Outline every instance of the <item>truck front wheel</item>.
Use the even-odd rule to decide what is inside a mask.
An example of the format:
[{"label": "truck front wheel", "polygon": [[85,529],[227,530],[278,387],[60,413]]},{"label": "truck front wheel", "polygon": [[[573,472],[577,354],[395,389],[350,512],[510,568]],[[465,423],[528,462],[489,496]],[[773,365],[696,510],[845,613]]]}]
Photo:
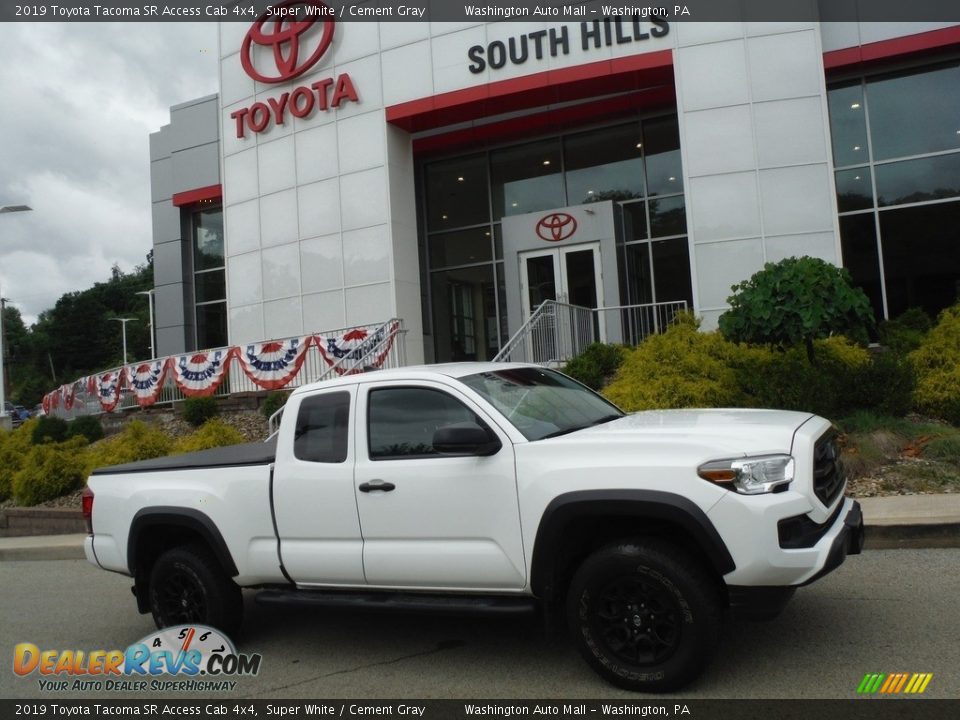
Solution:
[{"label": "truck front wheel", "polygon": [[575,644],[590,666],[601,676],[616,686],[635,691],[662,692],[678,689],[694,679],[704,668],[717,643],[721,616],[717,584],[695,560],[675,545],[654,539],[641,539],[606,546],[587,558],[575,573],[569,590],[567,613]]},{"label": "truck front wheel", "polygon": [[239,629],[242,619],[243,604],[241,590],[226,575],[210,552],[203,545],[185,545],[168,550],[158,558],[151,572],[149,591],[150,608],[155,622],[158,628],[195,623],[212,626],[232,637]]}]

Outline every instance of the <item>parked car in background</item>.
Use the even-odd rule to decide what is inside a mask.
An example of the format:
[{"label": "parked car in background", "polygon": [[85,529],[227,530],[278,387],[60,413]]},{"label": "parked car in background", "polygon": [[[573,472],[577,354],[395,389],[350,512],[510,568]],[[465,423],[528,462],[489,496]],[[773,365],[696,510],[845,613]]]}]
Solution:
[{"label": "parked car in background", "polygon": [[8,401],[4,401],[4,413],[10,416],[14,427],[18,426],[31,417],[31,413],[23,407],[12,403]]}]

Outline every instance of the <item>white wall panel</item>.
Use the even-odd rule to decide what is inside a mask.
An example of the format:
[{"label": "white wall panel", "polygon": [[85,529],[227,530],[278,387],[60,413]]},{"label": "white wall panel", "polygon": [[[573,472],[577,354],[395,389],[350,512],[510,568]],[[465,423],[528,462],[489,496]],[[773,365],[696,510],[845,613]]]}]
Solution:
[{"label": "white wall panel", "polygon": [[343,251],[340,233],[331,235],[304,240],[299,244],[301,277],[301,285],[304,293],[311,293],[339,288],[343,288]]},{"label": "white wall panel", "polygon": [[821,97],[812,97],[757,103],[753,107],[758,160],[758,167],[764,168],[803,163],[823,162],[828,151],[824,122],[824,110]]},{"label": "white wall panel", "polygon": [[681,48],[677,52],[677,63],[681,66],[679,74],[679,87],[682,99],[682,107],[686,112],[749,103],[749,91],[745,51],[742,41],[736,40]]},{"label": "white wall panel", "polygon": [[693,236],[696,243],[760,235],[760,214],[755,172],[745,172],[694,178],[690,180],[687,204],[691,209]]},{"label": "white wall panel", "polygon": [[257,146],[258,157],[259,187],[261,195],[266,195],[281,190],[293,187],[296,179],[295,164],[294,142],[292,137],[283,137]]},{"label": "white wall panel", "polygon": [[385,118],[382,109],[372,112],[337,121],[339,169],[341,173],[345,174],[385,165]]},{"label": "white wall panel", "polygon": [[378,282],[389,282],[391,278],[391,251],[388,225],[379,225],[343,233],[343,256],[344,284],[353,285]]},{"label": "white wall panel", "polygon": [[386,199],[386,174],[384,168],[378,168],[340,177],[341,218],[343,231],[386,223],[388,217],[388,209]]},{"label": "white wall panel", "polygon": [[260,252],[258,251],[227,258],[228,302],[231,307],[262,302],[263,297],[262,290]]},{"label": "white wall panel", "polygon": [[431,95],[433,91],[430,42],[425,40],[420,42],[386,51],[380,57],[383,87],[383,105],[388,106]]},{"label": "white wall panel", "polygon": [[265,329],[268,336],[266,339],[277,339],[294,336],[298,336],[303,333],[302,310],[302,299],[298,296],[279,300],[265,302],[263,306],[264,322]]},{"label": "white wall panel", "polygon": [[763,254],[762,239],[748,239],[695,245],[697,267],[701,269],[698,279],[699,297],[700,305],[704,308],[717,308],[726,304],[726,299],[732,294],[731,287],[734,283],[749,277],[763,267]]},{"label": "white wall panel", "polygon": [[256,148],[252,146],[247,149],[224,158],[224,175],[223,179],[224,191],[224,201],[227,205],[241,202],[258,197],[258,177]]},{"label": "white wall panel", "polygon": [[332,234],[340,231],[340,200],[339,183],[337,177],[332,179],[301,186],[297,190],[297,201],[300,237],[305,238]]},{"label": "white wall panel", "polygon": [[379,284],[348,288],[344,291],[346,318],[346,324],[350,326],[382,322],[390,318],[394,312],[394,304],[390,283]]},{"label": "white wall panel", "polygon": [[816,96],[820,94],[823,83],[822,73],[812,71],[822,62],[818,53],[819,48],[815,29],[804,31],[752,38],[747,41],[749,56],[752,100],[756,102],[806,96]]},{"label": "white wall panel", "polygon": [[345,316],[344,295],[343,290],[309,294],[304,295],[302,299],[303,325],[304,333],[314,333],[338,329],[346,327],[347,321]]},{"label": "white wall panel", "polygon": [[339,171],[337,133],[337,123],[330,123],[325,125],[304,130],[295,134],[296,169],[297,185],[305,185],[319,180],[335,177]]},{"label": "white wall panel", "polygon": [[243,254],[260,248],[259,200],[254,199],[242,203],[228,206],[225,211],[225,253],[227,257]]},{"label": "white wall panel", "polygon": [[829,231],[833,228],[834,210],[828,166],[824,163],[819,164],[764,170],[760,171],[760,188],[765,234],[770,235],[780,235],[790,233],[802,233],[816,230]]},{"label": "white wall panel", "polygon": [[280,246],[267,248],[262,251],[262,260],[263,294],[264,300],[269,300],[300,295],[301,291],[299,262],[300,258],[299,248],[296,242]]},{"label": "white wall panel", "polygon": [[259,304],[240,306],[231,305],[229,311],[229,334],[231,344],[241,345],[247,343],[265,341],[263,317],[263,305]]},{"label": "white wall panel", "polygon": [[291,189],[261,197],[260,204],[261,238],[261,246],[265,247],[292,242],[298,238],[297,193],[295,189]]},{"label": "white wall panel", "polygon": [[752,117],[749,104],[687,113],[685,118],[687,143],[688,173],[691,177],[700,175],[751,170],[756,166]]}]

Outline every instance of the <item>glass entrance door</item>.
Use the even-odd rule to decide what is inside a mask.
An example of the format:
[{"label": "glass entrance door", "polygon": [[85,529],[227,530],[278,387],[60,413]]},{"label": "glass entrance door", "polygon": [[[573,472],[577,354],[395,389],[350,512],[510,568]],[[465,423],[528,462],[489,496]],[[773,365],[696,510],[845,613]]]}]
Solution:
[{"label": "glass entrance door", "polygon": [[593,340],[604,341],[602,313],[592,311],[602,304],[600,252],[599,242],[573,246],[532,251],[520,254],[520,273],[524,323],[548,299],[564,304],[554,308],[555,312],[543,318],[531,331],[527,356],[535,362],[548,362],[564,360],[576,354]]},{"label": "glass entrance door", "polygon": [[602,303],[599,242],[583,245],[532,251],[520,254],[520,272],[524,322],[547,299],[591,309],[599,307]]}]

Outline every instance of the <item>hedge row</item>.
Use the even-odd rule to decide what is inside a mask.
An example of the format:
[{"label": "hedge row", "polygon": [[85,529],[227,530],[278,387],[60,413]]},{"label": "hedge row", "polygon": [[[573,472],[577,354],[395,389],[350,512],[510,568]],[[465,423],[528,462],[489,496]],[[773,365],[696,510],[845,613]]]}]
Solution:
[{"label": "hedge row", "polygon": [[[39,504],[79,489],[94,468],[240,443],[245,440],[240,432],[218,419],[209,420],[191,435],[175,440],[161,430],[138,421],[132,421],[120,434],[90,445],[84,432],[78,432],[59,440],[50,436],[40,419],[32,419],[13,432],[0,432],[0,500],[12,497],[17,504],[27,506]],[[47,427],[57,427],[56,423],[46,423]],[[39,436],[39,442],[34,443],[35,434]]]}]

